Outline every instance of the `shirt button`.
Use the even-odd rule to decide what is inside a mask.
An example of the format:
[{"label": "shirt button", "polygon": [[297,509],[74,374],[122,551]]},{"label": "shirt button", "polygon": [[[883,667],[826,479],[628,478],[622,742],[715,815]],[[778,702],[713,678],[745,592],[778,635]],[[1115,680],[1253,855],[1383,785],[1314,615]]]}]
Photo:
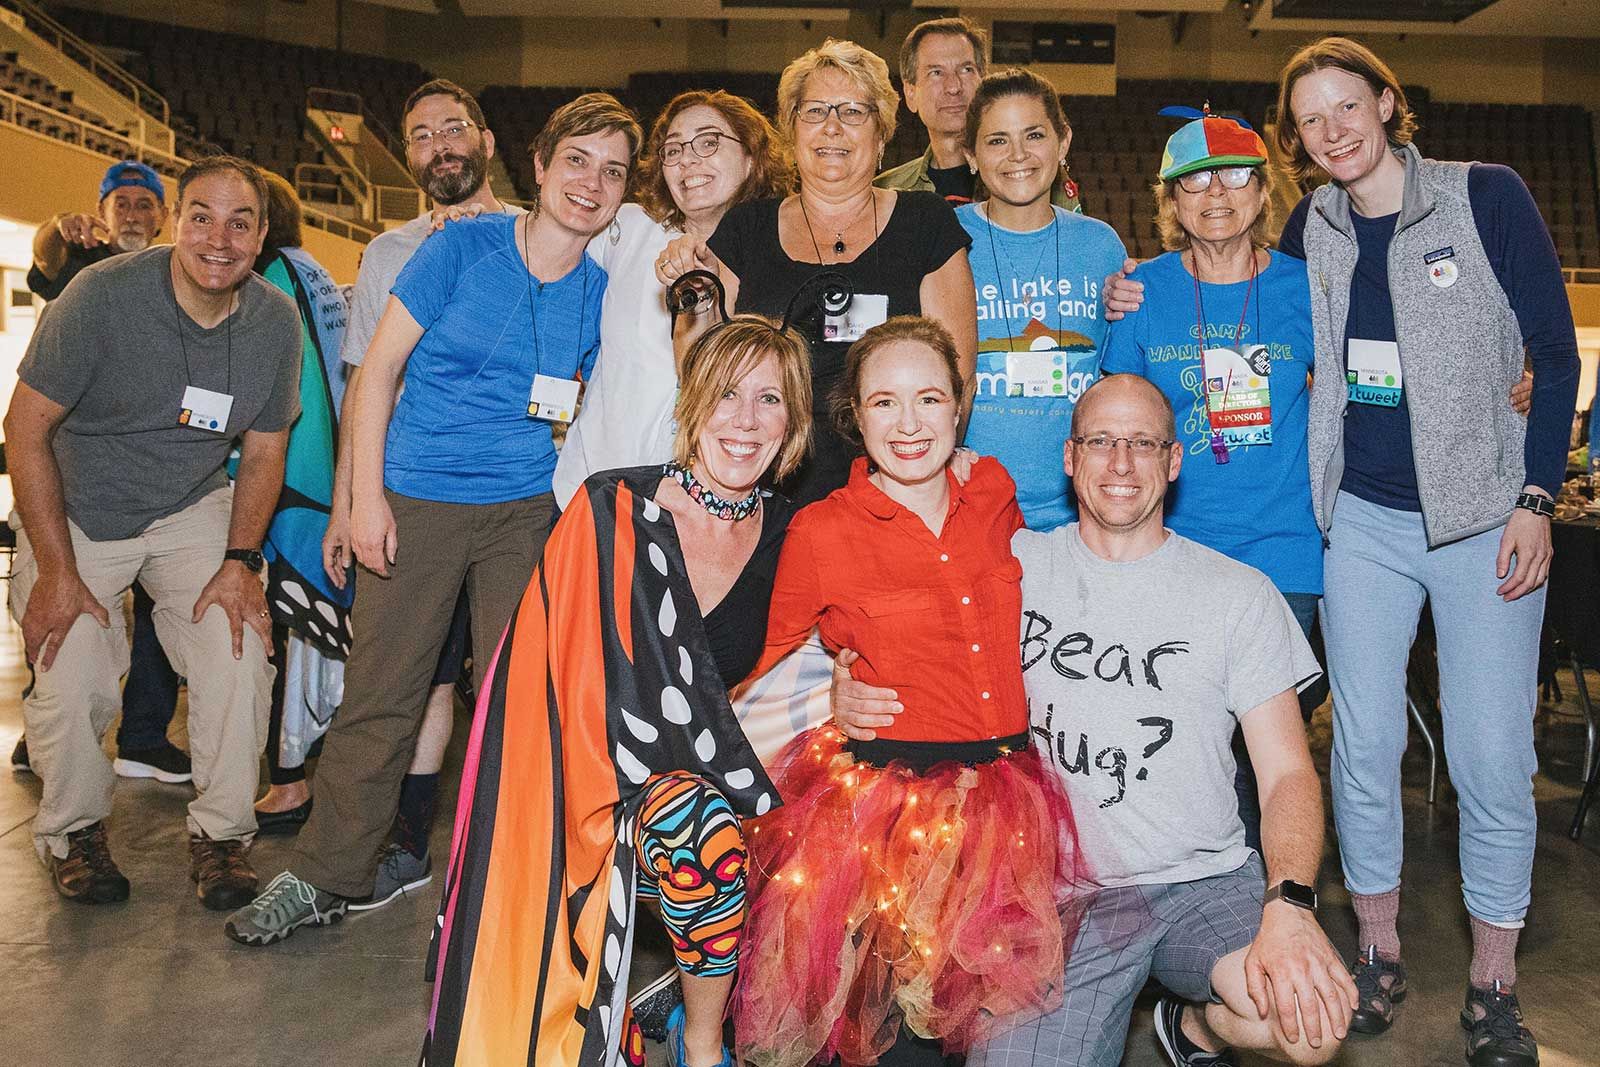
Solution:
[{"label": "shirt button", "polygon": [[971,601],[969,596],[963,596],[961,599],[961,603],[964,605],[970,605]]},{"label": "shirt button", "polygon": [[981,651],[981,647],[978,643],[974,643],[971,647],[972,652],[976,653]]},{"label": "shirt button", "polygon": [[987,690],[981,693],[982,699],[986,700],[990,699],[990,694]]},{"label": "shirt button", "polygon": [[941,562],[948,562],[949,558],[948,554],[941,554],[940,558]]}]

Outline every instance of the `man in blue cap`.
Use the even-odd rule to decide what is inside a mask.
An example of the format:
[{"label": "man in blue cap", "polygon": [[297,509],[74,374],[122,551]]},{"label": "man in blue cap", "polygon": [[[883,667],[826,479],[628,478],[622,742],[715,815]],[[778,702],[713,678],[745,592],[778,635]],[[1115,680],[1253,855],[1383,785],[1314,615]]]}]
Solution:
[{"label": "man in blue cap", "polygon": [[[62,213],[40,226],[33,243],[33,263],[27,278],[31,291],[53,302],[82,269],[120,253],[141,251],[152,244],[166,223],[165,189],[159,174],[146,164],[126,159],[109,166],[100,184],[98,214]],[[118,756],[113,765],[119,776],[152,778],[175,785],[192,781],[190,756],[167,740],[167,728],[174,714],[179,682],[159,644],[151,617],[152,602],[140,585],[134,585],[134,617],[131,663],[123,696],[123,718],[118,730]],[[25,737],[14,748],[10,762],[15,770],[32,770]]]},{"label": "man in blue cap", "polygon": [[66,213],[55,216],[38,229],[33,246],[33,263],[28,275],[28,287],[46,300],[54,300],[81,269],[118,253],[140,251],[151,245],[166,223],[165,189],[160,176],[153,168],[131,159],[112,164],[100,182],[98,214]]}]

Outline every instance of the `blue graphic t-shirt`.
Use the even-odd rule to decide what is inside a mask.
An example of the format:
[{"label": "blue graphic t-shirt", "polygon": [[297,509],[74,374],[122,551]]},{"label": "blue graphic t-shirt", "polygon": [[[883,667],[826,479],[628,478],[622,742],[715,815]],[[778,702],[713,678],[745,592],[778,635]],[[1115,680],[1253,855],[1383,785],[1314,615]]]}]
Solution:
[{"label": "blue graphic t-shirt", "polygon": [[1099,291],[1103,278],[1119,269],[1127,253],[1115,231],[1106,223],[1056,207],[1054,222],[1033,232],[1016,232],[989,223],[981,203],[959,208],[955,215],[974,240],[968,253],[975,278],[978,339],[976,396],[964,444],[980,453],[997,457],[1016,482],[1018,499],[1028,528],[1044,532],[1071,521],[1077,512],[1062,462],[1075,400],[1095,379],[1107,326],[1101,315]]},{"label": "blue graphic t-shirt", "polygon": [[1258,439],[1270,436],[1270,443],[1232,445],[1227,464],[1217,463],[1211,445],[1211,425],[1202,375],[1194,278],[1175,251],[1143,264],[1130,276],[1146,285],[1142,309],[1111,325],[1101,373],[1135,373],[1147,378],[1165,393],[1175,409],[1178,439],[1184,444],[1184,464],[1166,499],[1166,524],[1173,531],[1264,572],[1282,593],[1322,593],[1322,546],[1311,506],[1307,442],[1309,383],[1314,357],[1308,278],[1305,262],[1274,252],[1256,282],[1201,286],[1207,348],[1242,349],[1251,356],[1263,345],[1271,370],[1230,395],[1251,397],[1253,407],[1231,407],[1218,414],[1262,417],[1263,426],[1226,425],[1235,441],[1247,433]]},{"label": "blue graphic t-shirt", "polygon": [[521,216],[488,215],[453,223],[424,242],[402,270],[391,291],[426,331],[411,354],[386,442],[385,485],[398,494],[437,502],[475,504],[499,503],[551,492],[556,455],[549,423],[527,415],[535,373],[571,380],[592,370],[599,344],[599,316],[608,276],[586,253],[563,278],[543,283],[529,275],[516,243]]}]

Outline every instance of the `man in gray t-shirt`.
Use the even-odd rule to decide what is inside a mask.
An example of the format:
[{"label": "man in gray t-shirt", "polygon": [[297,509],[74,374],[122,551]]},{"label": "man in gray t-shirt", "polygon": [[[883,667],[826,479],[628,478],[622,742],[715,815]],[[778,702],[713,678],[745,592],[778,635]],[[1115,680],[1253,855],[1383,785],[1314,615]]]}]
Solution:
[{"label": "man in gray t-shirt", "polygon": [[[1071,911],[1063,1003],[1056,1011],[1005,1033],[968,1056],[971,1067],[1009,1067],[1037,1063],[1114,1067],[1122,1058],[1133,1002],[1150,975],[1174,993],[1157,1003],[1156,1033],[1172,1064],[1187,1067],[1224,1062],[1228,1045],[1299,1063],[1326,1063],[1346,1034],[1357,995],[1347,970],[1317,923],[1315,886],[1322,850],[1321,788],[1306,742],[1295,691],[1318,676],[1317,665],[1287,605],[1264,575],[1164,529],[1163,500],[1183,461],[1169,401],[1142,377],[1112,374],[1094,385],[1078,400],[1063,463],[1079,500],[1080,522],[1045,533],[1019,531],[1012,546],[1023,567],[1022,663],[1034,742],[1071,797],[1083,860],[1098,889]],[[835,715],[850,736],[864,737],[895,713],[892,692],[845,680],[836,669]],[[1263,857],[1247,848],[1237,810],[1230,742],[1241,725],[1263,798]]]},{"label": "man in gray t-shirt", "polygon": [[[136,579],[154,599],[156,631],[175,669],[187,678],[196,799],[189,806],[191,874],[208,909],[231,909],[253,897],[257,879],[244,856],[256,827],[252,807],[271,694],[270,618],[262,586],[260,546],[280,492],[289,428],[299,414],[300,317],[292,301],[250,272],[266,235],[266,185],[254,165],[227,156],[197,161],[180,177],[173,245],[130,254],[85,269],[47,309],[30,343],[4,427],[20,527],[11,602],[38,678],[23,707],[27,734],[44,789],[33,825],[35,845],[63,898],[93,904],[126,899],[130,887],[110,857],[104,826],[115,778],[98,742],[120,706],[119,681],[130,661],[121,598]],[[230,489],[224,466],[236,440],[241,450],[236,487]]]}]

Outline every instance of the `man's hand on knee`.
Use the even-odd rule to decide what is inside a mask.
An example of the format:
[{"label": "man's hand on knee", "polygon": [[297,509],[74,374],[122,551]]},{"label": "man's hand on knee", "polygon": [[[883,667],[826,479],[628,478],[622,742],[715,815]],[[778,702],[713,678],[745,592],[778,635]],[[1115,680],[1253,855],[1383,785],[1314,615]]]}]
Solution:
[{"label": "man's hand on knee", "polygon": [[1357,1001],[1353,979],[1311,913],[1272,915],[1289,910],[1291,905],[1268,904],[1261,929],[1252,945],[1223,958],[1213,971],[1213,987],[1224,1001],[1208,1010],[1207,1022],[1234,1047],[1254,1050],[1298,1064],[1321,1064],[1331,1060],[1348,1031],[1348,1023]]},{"label": "man's hand on knee", "polygon": [[198,624],[208,609],[214,605],[222,609],[227,618],[231,634],[233,657],[237,660],[243,657],[244,628],[248,626],[255,631],[262,641],[268,657],[273,656],[270,615],[260,578],[241,563],[226,560],[200,593],[193,611],[192,622]]},{"label": "man's hand on knee", "polygon": [[51,573],[41,571],[30,592],[21,622],[27,659],[42,671],[48,671],[52,666],[61,644],[80,615],[87,614],[94,618],[103,629],[110,626],[109,613],[83,582],[76,569],[64,569]]}]

